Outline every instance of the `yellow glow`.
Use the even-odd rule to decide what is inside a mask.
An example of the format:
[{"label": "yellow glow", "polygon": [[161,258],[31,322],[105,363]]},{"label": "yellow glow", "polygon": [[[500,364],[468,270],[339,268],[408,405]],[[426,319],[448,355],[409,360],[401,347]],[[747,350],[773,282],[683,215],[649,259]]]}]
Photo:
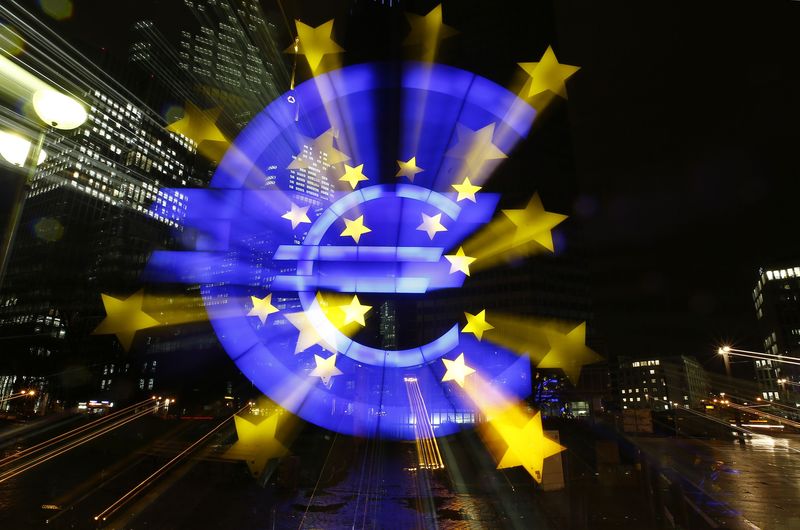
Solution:
[{"label": "yellow glow", "polygon": [[123,300],[102,293],[102,300],[107,314],[105,319],[98,325],[92,334],[115,334],[125,350],[128,351],[138,330],[160,325],[159,321],[142,311],[142,307],[144,300],[144,291],[143,289]]},{"label": "yellow glow", "polygon": [[214,108],[202,110],[191,102],[186,101],[183,117],[167,126],[168,131],[181,134],[194,142],[201,155],[211,160],[219,160],[231,144],[216,124],[221,113],[222,108]]},{"label": "yellow glow", "polygon": [[246,316],[257,316],[263,325],[265,324],[267,319],[270,314],[277,313],[279,310],[271,304],[272,295],[271,293],[262,298],[251,296],[252,308]]},{"label": "yellow glow", "polygon": [[[351,303],[351,297],[346,294],[330,292],[318,292],[316,296],[316,301],[328,321],[340,332],[348,336],[352,336],[361,328],[360,324],[354,321],[346,322],[346,313],[340,308]],[[370,306],[361,306],[365,308]]]},{"label": "yellow glow", "polygon": [[20,98],[27,99],[31,98],[36,91],[47,89],[53,90],[51,87],[8,58],[4,55],[0,53],[0,89],[6,94],[14,98]]},{"label": "yellow glow", "polygon": [[17,33],[13,27],[7,24],[0,24],[0,51],[4,52],[10,55],[18,55],[23,51],[25,43],[21,36]]},{"label": "yellow glow", "polygon": [[354,322],[362,326],[365,326],[365,315],[373,306],[361,305],[356,294],[354,295],[350,303],[345,305],[338,306],[340,310],[344,313],[344,324],[346,325]]},{"label": "yellow glow", "polygon": [[468,176],[464,178],[461,184],[452,184],[451,187],[457,191],[457,197],[456,201],[459,202],[463,200],[468,200],[472,202],[476,202],[475,193],[479,191],[483,187],[472,184]]},{"label": "yellow glow", "polygon": [[525,355],[529,356],[537,367],[561,369],[573,384],[577,384],[583,365],[601,361],[602,357],[585,345],[586,326],[584,322],[578,324],[519,317],[494,313],[492,319],[499,332],[492,335],[491,341]]},{"label": "yellow glow", "polygon": [[371,232],[371,229],[364,225],[364,215],[361,215],[354,220],[344,219],[346,227],[340,235],[344,237],[350,236],[354,239],[355,243],[359,243],[361,235]]},{"label": "yellow glow", "polygon": [[[295,354],[299,353],[306,350],[312,346],[318,344],[325,349],[332,352],[336,352],[335,343],[335,338],[331,330],[317,328],[309,317],[304,311],[299,312],[284,314],[285,318],[299,331],[297,342],[295,348]],[[313,302],[309,311],[319,311],[321,310],[318,298]]]},{"label": "yellow glow", "polygon": [[574,66],[559,63],[551,46],[548,46],[539,62],[519,63],[519,65],[531,78],[527,93],[527,97],[532,97],[547,91],[549,91],[565,99],[567,98],[567,93],[565,83],[567,79],[581,68]]},{"label": "yellow glow", "polygon": [[406,15],[412,30],[403,42],[404,46],[410,46],[415,53],[411,55],[416,59],[428,62],[436,61],[441,40],[454,35],[458,32],[443,23],[443,10],[441,4],[435,7],[424,16],[408,13]]},{"label": "yellow glow", "polygon": [[[335,165],[351,159],[346,154],[334,146],[334,140],[339,141],[335,132],[332,127],[315,138],[309,138],[304,136],[300,136],[301,151],[298,155],[290,164],[286,169],[304,169],[309,167],[322,157],[328,165]],[[307,149],[301,149],[305,146]]]},{"label": "yellow glow", "polygon": [[445,259],[451,263],[449,273],[453,274],[459,271],[470,277],[469,265],[475,261],[475,258],[465,255],[463,247],[459,247],[459,248],[455,255],[444,255]]},{"label": "yellow glow", "polygon": [[490,268],[502,262],[546,251],[553,252],[554,248],[551,230],[567,218],[567,216],[545,211],[537,192],[531,199],[525,208],[503,210],[503,215],[497,217],[477,233],[470,237],[463,245],[467,254],[480,260],[473,270]]},{"label": "yellow glow", "polygon": [[466,377],[476,372],[474,369],[467,365],[464,357],[464,353],[462,353],[454,360],[452,360],[441,358],[446,368],[446,372],[442,379],[442,382],[455,381],[460,387],[464,387]]},{"label": "yellow glow", "polygon": [[345,170],[345,174],[338,180],[344,181],[350,184],[352,189],[355,189],[359,181],[360,182],[369,180],[363,173],[364,163],[354,167],[344,164]]},{"label": "yellow glow", "polygon": [[413,183],[416,174],[425,170],[417,166],[416,163],[416,157],[412,157],[407,161],[402,161],[398,160],[397,162],[399,169],[395,176],[399,178],[404,176],[408,178]]},{"label": "yellow glow", "polygon": [[541,482],[544,459],[566,449],[543,435],[540,413],[532,415],[525,410],[525,404],[513,401],[498,388],[475,372],[465,383],[462,388],[488,422],[478,430],[489,451],[498,463],[498,469],[523,466],[537,482]]},{"label": "yellow glow", "polygon": [[[283,456],[288,452],[287,448],[276,438],[279,421],[292,418],[279,407],[272,405],[260,405],[267,400],[260,399],[259,404],[249,409],[253,411],[271,411],[266,419],[261,419],[262,414],[256,415],[252,414],[233,416],[238,440],[223,454],[223,458],[245,461],[252,476],[257,477],[263,472],[269,460]],[[285,430],[282,424],[281,432]]]},{"label": "yellow glow", "polygon": [[541,484],[544,459],[557,454],[566,448],[544,436],[541,420],[541,414],[537,413],[522,425],[513,420],[509,421],[510,415],[502,415],[490,423],[506,444],[507,448],[498,464],[498,470],[511,467],[523,466],[536,481]]},{"label": "yellow glow", "polygon": [[321,72],[320,66],[324,56],[340,53],[346,51],[332,39],[333,25],[334,21],[330,20],[316,27],[313,27],[296,20],[297,39],[294,42],[285,52],[304,55],[314,75]]},{"label": "yellow glow", "polygon": [[483,333],[490,330],[494,329],[494,326],[490,324],[486,321],[486,310],[483,310],[475,315],[465,312],[464,314],[467,320],[467,325],[462,329],[461,333],[473,333],[478,340],[482,340]]},{"label": "yellow glow", "polygon": [[456,127],[458,142],[446,152],[446,156],[455,158],[461,161],[456,178],[471,176],[473,181],[480,183],[485,182],[490,174],[507,155],[493,143],[495,132],[495,122],[475,131],[458,123]]},{"label": "yellow glow", "polygon": [[63,130],[69,130],[74,129],[82,125],[87,120],[88,115],[83,105],[73,98],[51,89],[39,89],[33,95],[32,100],[34,108],[37,114],[42,121],[52,127]]},{"label": "yellow glow", "polygon": [[40,4],[43,12],[52,18],[59,21],[67,19],[71,17],[73,13],[73,4],[71,0],[40,0]]},{"label": "yellow glow", "polygon": [[[25,164],[31,148],[31,142],[28,140],[14,133],[0,131],[0,156],[8,162],[21,167]],[[46,158],[46,152],[40,151],[37,165],[41,164]]]}]

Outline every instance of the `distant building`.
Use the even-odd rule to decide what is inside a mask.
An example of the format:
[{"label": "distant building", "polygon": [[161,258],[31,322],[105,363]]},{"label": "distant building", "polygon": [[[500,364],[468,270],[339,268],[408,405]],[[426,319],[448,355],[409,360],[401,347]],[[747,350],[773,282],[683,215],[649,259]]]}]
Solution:
[{"label": "distant building", "polygon": [[[769,356],[785,355],[795,357],[800,356],[800,266],[791,265],[759,270],[759,278],[752,292],[752,296],[762,342],[763,352]],[[800,386],[800,367],[771,360],[756,360],[754,363],[757,382],[763,399],[795,403],[800,402],[800,395],[797,391]]]},{"label": "distant building", "polygon": [[620,358],[617,370],[617,378],[619,393],[618,398],[623,409],[640,409],[667,410],[676,406],[694,408],[702,408],[702,401],[708,397],[709,387],[708,379],[704,369],[693,357],[682,355],[678,356],[646,357],[638,359]]}]

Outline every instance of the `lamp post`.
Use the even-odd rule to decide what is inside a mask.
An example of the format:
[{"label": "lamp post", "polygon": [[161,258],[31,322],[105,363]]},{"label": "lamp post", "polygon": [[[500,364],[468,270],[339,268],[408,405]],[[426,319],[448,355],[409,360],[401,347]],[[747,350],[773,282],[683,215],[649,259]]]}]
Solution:
[{"label": "lamp post", "polygon": [[[732,348],[728,345],[718,348],[718,353],[722,355],[723,357],[726,373],[729,379],[732,377],[731,368],[729,357]],[[740,445],[745,445],[744,433],[742,429],[741,412],[737,407],[734,407],[734,415],[737,428],[737,437]],[[726,394],[722,393],[719,395],[723,396]]]},{"label": "lamp post", "polygon": [[30,142],[24,164],[25,176],[16,187],[3,238],[0,259],[0,286],[2,286],[24,206],[27,196],[35,175],[47,132],[50,128],[67,131],[79,128],[88,118],[86,110],[80,102],[71,97],[56,90],[34,76],[18,65],[7,58],[0,56],[0,86],[7,95],[13,98],[29,98],[37,116],[43,123],[44,127],[40,130],[37,138],[34,142]]}]

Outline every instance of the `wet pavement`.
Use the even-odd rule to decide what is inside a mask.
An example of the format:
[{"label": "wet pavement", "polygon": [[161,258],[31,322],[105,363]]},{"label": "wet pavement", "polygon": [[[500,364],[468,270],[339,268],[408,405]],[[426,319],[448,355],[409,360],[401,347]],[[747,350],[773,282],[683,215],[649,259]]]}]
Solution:
[{"label": "wet pavement", "polygon": [[[292,455],[284,459],[263,485],[253,478],[243,462],[232,462],[220,458],[233,439],[232,429],[211,438],[208,445],[172,470],[102,525],[91,518],[215,425],[215,421],[183,421],[146,417],[0,485],[0,529],[52,528],[59,529],[104,528],[166,530],[180,529],[397,528],[508,528],[531,529],[589,528],[596,530],[623,528],[657,529],[645,492],[644,479],[634,460],[596,470],[592,458],[597,446],[586,428],[562,435],[562,442],[570,448],[564,455],[565,489],[543,492],[523,470],[498,470],[476,436],[449,437],[440,441],[445,470],[418,470],[414,444],[371,441],[339,436],[308,426],[292,446]],[[755,438],[742,447],[735,442],[644,437],[632,440],[661,470],[674,471],[702,495],[686,494],[723,528],[800,528],[800,437]],[[57,428],[67,429],[78,419]]]},{"label": "wet pavement", "polygon": [[764,530],[800,528],[800,436],[786,435],[779,437],[755,436],[743,446],[735,441],[674,439],[670,438],[642,438],[637,441],[644,450],[658,458],[662,466],[675,469],[681,476],[690,481],[719,504],[715,507],[709,507],[709,511],[742,519],[745,527],[749,523]]}]

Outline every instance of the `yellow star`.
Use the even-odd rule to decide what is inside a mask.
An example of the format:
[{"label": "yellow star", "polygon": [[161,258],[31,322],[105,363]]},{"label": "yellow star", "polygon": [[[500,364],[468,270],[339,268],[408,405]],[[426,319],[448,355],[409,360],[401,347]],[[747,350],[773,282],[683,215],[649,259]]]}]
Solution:
[{"label": "yellow star", "polygon": [[257,316],[263,325],[265,323],[269,315],[279,311],[276,307],[271,304],[272,293],[271,293],[263,298],[258,298],[251,295],[251,299],[253,306],[247,316]]},{"label": "yellow star", "polygon": [[216,141],[227,142],[227,138],[222,133],[216,125],[218,119],[221,112],[221,108],[201,110],[191,102],[187,101],[185,105],[185,112],[183,117],[167,126],[168,131],[181,134],[189,138],[198,144],[204,141]]},{"label": "yellow star", "polygon": [[586,329],[585,321],[565,335],[554,331],[546,331],[546,336],[550,346],[550,350],[538,364],[538,368],[558,368],[562,369],[573,385],[577,385],[583,365],[597,362],[603,360],[601,356],[585,345]]},{"label": "yellow star", "polygon": [[159,325],[159,321],[142,311],[142,306],[144,299],[144,290],[142,289],[125,299],[119,299],[105,294],[101,294],[102,301],[106,312],[106,317],[92,333],[97,334],[115,334],[125,350],[129,350],[136,332],[139,330]]},{"label": "yellow star", "polygon": [[344,163],[345,171],[345,175],[338,180],[347,182],[351,185],[352,189],[355,189],[358,183],[358,182],[370,180],[362,173],[364,165],[365,164],[361,164],[355,167],[352,167]]},{"label": "yellow star", "polygon": [[482,336],[484,332],[494,329],[494,327],[486,321],[486,310],[483,310],[476,315],[465,312],[465,316],[467,320],[467,325],[462,329],[462,333],[473,333],[478,340],[482,340]]},{"label": "yellow star", "polygon": [[528,98],[549,90],[551,92],[565,99],[567,98],[567,94],[565,82],[567,79],[580,69],[580,67],[563,64],[558,63],[557,57],[549,45],[539,62],[519,63],[519,64],[531,78],[531,84],[528,94]]},{"label": "yellow star", "polygon": [[371,229],[364,225],[364,214],[354,220],[344,219],[346,226],[345,230],[339,235],[344,236],[351,236],[357,244],[359,242],[361,235],[371,232]]},{"label": "yellow star", "polygon": [[449,273],[451,274],[461,270],[465,275],[470,276],[469,265],[477,259],[475,258],[466,256],[462,247],[460,247],[455,255],[446,255],[444,256],[451,264]]},{"label": "yellow star", "polygon": [[544,459],[557,454],[566,449],[556,442],[544,436],[540,413],[536,413],[522,428],[502,417],[490,420],[490,424],[495,428],[508,446],[497,467],[501,469],[512,467],[523,466],[537,482],[541,483]]},{"label": "yellow star", "polygon": [[308,62],[312,72],[316,72],[321,62],[324,55],[338,53],[346,51],[332,39],[333,18],[315,28],[307,25],[295,19],[296,28],[299,41],[299,49],[293,43],[285,52],[304,55]]},{"label": "yellow star", "polygon": [[284,219],[291,221],[292,229],[296,229],[297,226],[303,223],[309,223],[311,222],[307,214],[310,206],[301,207],[297,205],[292,202],[291,205],[290,211],[281,216]]},{"label": "yellow star", "polygon": [[321,331],[314,325],[305,312],[297,312],[283,315],[293,326],[299,330],[298,337],[294,353],[296,354],[306,350],[312,346],[319,344],[323,348],[330,351],[335,351],[335,347],[331,346],[335,341],[330,338],[326,338],[321,335]]},{"label": "yellow star", "polygon": [[373,306],[361,305],[356,294],[354,295],[352,300],[349,304],[338,306],[345,314],[344,326],[355,321],[362,326],[365,326],[365,315]]},{"label": "yellow star", "polygon": [[537,192],[531,199],[525,209],[510,209],[501,211],[517,226],[513,243],[517,245],[533,241],[552,252],[554,249],[551,230],[568,217],[566,216],[545,211],[540,198]]},{"label": "yellow star", "polygon": [[475,369],[470,367],[465,364],[464,353],[461,353],[455,360],[443,359],[442,360],[446,368],[446,372],[442,379],[442,382],[451,381],[456,381],[460,387],[464,388],[465,378],[470,374],[475,373]]},{"label": "yellow star", "polygon": [[465,177],[464,181],[460,184],[454,184],[450,186],[458,192],[457,198],[457,202],[467,199],[473,202],[477,202],[476,201],[475,193],[483,188],[480,186],[474,185],[470,182],[469,177]]},{"label": "yellow star", "polygon": [[428,60],[433,60],[436,50],[440,41],[458,33],[458,32],[449,26],[443,24],[442,17],[443,12],[441,4],[435,7],[430,11],[426,15],[422,16],[411,13],[406,14],[411,27],[411,31],[404,41],[404,45],[422,45],[423,50],[423,59]]},{"label": "yellow star", "polygon": [[399,160],[397,161],[399,169],[395,177],[399,177],[406,176],[413,183],[416,174],[425,170],[416,165],[416,157],[412,157],[411,159],[405,162]]},{"label": "yellow star", "polygon": [[308,168],[319,160],[328,165],[336,165],[351,158],[334,147],[334,141],[336,138],[336,134],[333,129],[329,129],[315,138],[309,138],[301,135],[302,143],[303,147],[287,168],[288,169],[304,169]]},{"label": "yellow star", "polygon": [[459,123],[456,128],[458,142],[446,152],[447,156],[462,159],[466,171],[473,175],[479,175],[482,166],[487,161],[507,158],[506,154],[493,143],[495,124],[491,123],[475,132]]},{"label": "yellow star", "polygon": [[422,223],[415,229],[417,230],[426,232],[431,240],[432,240],[436,233],[448,230],[442,225],[440,221],[442,214],[440,213],[433,216],[428,216],[422,212]]},{"label": "yellow star", "polygon": [[332,377],[344,374],[335,365],[337,355],[335,353],[326,359],[318,355],[314,354],[316,366],[308,375],[312,377],[320,377],[324,385],[328,385]]},{"label": "yellow star", "polygon": [[235,460],[244,460],[253,476],[257,477],[262,474],[268,462],[273,458],[284,456],[288,451],[276,437],[277,424],[280,412],[276,412],[259,423],[254,423],[238,415],[233,416],[238,439],[222,457]]}]

